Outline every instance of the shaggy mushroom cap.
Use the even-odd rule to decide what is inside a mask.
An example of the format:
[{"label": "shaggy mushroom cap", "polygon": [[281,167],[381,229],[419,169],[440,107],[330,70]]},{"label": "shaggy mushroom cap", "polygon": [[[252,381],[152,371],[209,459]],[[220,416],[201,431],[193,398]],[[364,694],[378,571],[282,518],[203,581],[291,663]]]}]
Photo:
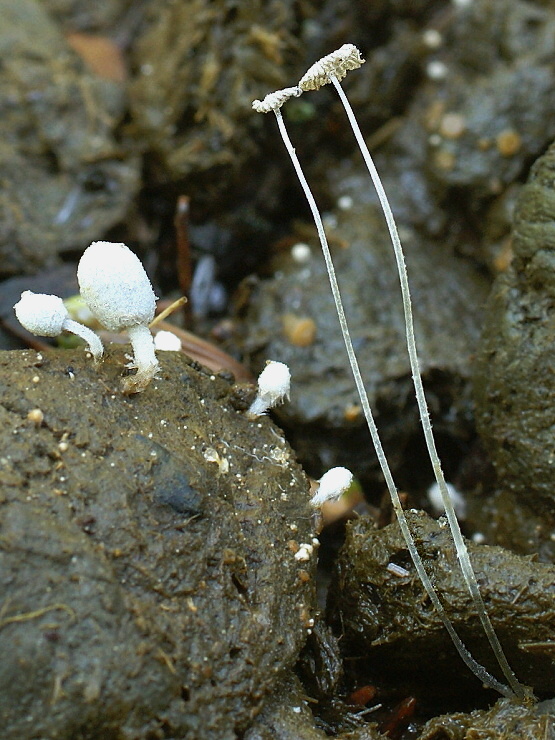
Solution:
[{"label": "shaggy mushroom cap", "polygon": [[139,259],[124,243],[94,242],[85,250],[78,265],[77,276],[82,297],[96,317],[107,329],[114,332],[134,326],[147,325],[152,321],[155,311],[156,298],[149,279]]},{"label": "shaggy mushroom cap", "polygon": [[353,480],[353,475],[350,470],[344,467],[334,467],[326,472],[321,478],[319,482],[319,486],[311,500],[312,507],[320,507],[326,501],[338,499],[350,486]]},{"label": "shaggy mushroom cap", "polygon": [[69,314],[61,298],[54,295],[35,293],[28,290],[22,293],[19,302],[14,305],[14,310],[17,318],[24,328],[33,334],[39,336],[55,337],[62,333],[65,321],[69,318]]},{"label": "shaggy mushroom cap", "polygon": [[35,293],[31,291],[24,291],[21,295],[20,301],[13,306],[16,316],[23,327],[33,334],[39,336],[56,337],[64,331],[70,332],[82,338],[89,345],[89,349],[96,363],[103,356],[103,345],[97,334],[87,327],[71,319],[68,311],[62,299],[56,295]]},{"label": "shaggy mushroom cap", "polygon": [[124,379],[122,387],[125,394],[142,392],[154,377],[159,367],[155,352],[154,340],[148,327],[155,314],[156,299],[150,281],[138,257],[124,243],[94,242],[84,251],[78,266],[77,275],[82,297],[98,320],[110,331],[126,330],[133,348],[136,374]]},{"label": "shaggy mushroom cap", "polygon": [[246,413],[249,418],[255,418],[267,412],[268,410],[289,397],[291,376],[289,368],[285,363],[274,361],[268,361],[258,378],[258,392],[256,397]]}]

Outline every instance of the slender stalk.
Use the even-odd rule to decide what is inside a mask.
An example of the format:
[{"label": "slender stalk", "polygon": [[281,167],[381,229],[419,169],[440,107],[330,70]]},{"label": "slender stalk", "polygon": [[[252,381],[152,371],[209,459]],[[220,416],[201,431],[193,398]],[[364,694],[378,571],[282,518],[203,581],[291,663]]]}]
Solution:
[{"label": "slender stalk", "polygon": [[148,326],[146,325],[136,325],[126,329],[128,335],[133,349],[134,357],[134,363],[137,368],[137,374],[124,378],[122,386],[125,394],[137,393],[143,391],[154,377],[159,367],[155,352],[154,340]]},{"label": "slender stalk", "polygon": [[82,338],[88,345],[95,362],[98,362],[102,356],[104,351],[102,343],[98,335],[88,327],[72,319],[68,318],[62,323],[62,328]]},{"label": "slender stalk", "polygon": [[436,447],[424,393],[416,347],[410,294],[407,271],[401,244],[391,208],[386,194],[349,102],[336,76],[330,75],[330,79],[340,97],[378,196],[386,221],[393,246],[400,282],[406,330],[406,339],[416,397],[426,444],[435,477],[438,484],[463,576],[487,638],[504,675],[514,694],[522,699],[529,695],[529,689],[518,681],[508,662],[485,607],[462,533],[447,488]]},{"label": "slender stalk", "polygon": [[320,214],[314,198],[303,172],[300,162],[292,145],[280,109],[274,110],[280,132],[309,205],[315,222],[322,249],[343,338],[357,390],[383,475],[388,489],[401,531],[419,577],[446,630],[449,634],[458,653],[469,669],[485,684],[507,697],[513,696],[513,691],[493,677],[487,670],[474,659],[456,632],[429,578],[409,528],[384,450],[379,436],[352,343],[332,259]]}]

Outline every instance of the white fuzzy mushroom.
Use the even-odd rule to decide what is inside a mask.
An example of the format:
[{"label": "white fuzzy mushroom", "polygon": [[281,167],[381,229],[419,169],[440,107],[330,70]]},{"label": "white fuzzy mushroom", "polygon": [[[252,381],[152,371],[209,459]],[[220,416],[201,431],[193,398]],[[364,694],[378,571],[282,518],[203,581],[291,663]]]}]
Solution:
[{"label": "white fuzzy mushroom", "polygon": [[260,374],[258,380],[258,393],[247,412],[248,418],[255,418],[265,413],[279,403],[285,398],[289,398],[291,376],[288,366],[283,363],[275,361],[268,361],[265,367]]},{"label": "white fuzzy mushroom", "polygon": [[87,327],[71,319],[67,309],[62,299],[55,295],[35,293],[31,291],[24,291],[21,295],[20,301],[14,305],[14,309],[16,316],[23,327],[33,334],[39,336],[56,337],[66,330],[80,337],[86,342],[95,361],[99,360],[103,353],[103,345],[97,334]]},{"label": "white fuzzy mushroom", "polygon": [[98,241],[91,244],[84,252],[78,266],[77,275],[82,297],[101,324],[112,332],[126,330],[134,351],[134,363],[137,368],[137,374],[125,379],[123,389],[125,393],[140,392],[146,388],[154,376],[159,366],[156,358],[153,338],[148,326],[154,317],[156,300],[150,281],[139,259],[125,244]]},{"label": "white fuzzy mushroom", "polygon": [[353,475],[351,471],[344,467],[334,467],[326,472],[320,479],[319,485],[310,502],[313,507],[318,508],[322,506],[326,501],[337,500],[350,486],[353,479]]}]

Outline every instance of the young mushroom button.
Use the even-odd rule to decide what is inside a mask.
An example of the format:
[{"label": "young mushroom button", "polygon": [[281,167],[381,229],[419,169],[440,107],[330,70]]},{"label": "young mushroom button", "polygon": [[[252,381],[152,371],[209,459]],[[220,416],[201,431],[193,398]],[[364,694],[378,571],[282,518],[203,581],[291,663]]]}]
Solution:
[{"label": "young mushroom button", "polygon": [[82,297],[101,324],[111,331],[126,331],[132,344],[137,374],[124,379],[123,389],[124,393],[135,393],[144,390],[153,378],[159,366],[156,358],[153,338],[148,326],[154,317],[156,298],[148,277],[139,259],[124,243],[94,242],[84,251],[78,266],[77,275]]},{"label": "young mushroom button", "polygon": [[319,485],[310,502],[312,506],[316,508],[321,507],[327,501],[338,499],[350,486],[353,480],[353,475],[350,470],[344,467],[334,467],[326,472],[319,481]]},{"label": "young mushroom button", "polygon": [[268,361],[266,366],[260,374],[258,380],[258,392],[256,397],[247,411],[247,417],[253,419],[263,414],[279,403],[285,398],[289,398],[291,376],[288,366],[283,363],[275,361]]},{"label": "young mushroom button", "polygon": [[103,346],[99,337],[89,328],[71,319],[62,299],[55,295],[35,293],[31,291],[24,291],[21,295],[20,301],[14,305],[14,310],[17,318],[24,328],[33,334],[39,336],[56,337],[64,331],[70,332],[80,337],[87,343],[95,361],[99,360],[103,353]]}]

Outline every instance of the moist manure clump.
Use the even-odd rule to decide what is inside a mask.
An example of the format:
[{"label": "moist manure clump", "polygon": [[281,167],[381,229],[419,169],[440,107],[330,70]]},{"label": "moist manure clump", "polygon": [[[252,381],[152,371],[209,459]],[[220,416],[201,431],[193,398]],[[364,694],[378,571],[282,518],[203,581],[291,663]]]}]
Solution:
[{"label": "moist manure clump", "polygon": [[[231,405],[232,383],[203,369],[193,369],[183,353],[159,352],[160,373],[144,393],[125,397],[118,391],[124,351],[108,348],[100,374],[79,350],[1,352],[0,449],[0,575],[3,585],[0,615],[0,719],[3,740],[29,740],[36,737],[131,737],[146,740],[163,731],[179,738],[229,738],[249,725],[284,670],[291,668],[313,621],[313,582],[315,555],[300,564],[289,543],[312,542],[308,481],[289,448],[269,419],[250,421]],[[39,425],[28,420],[29,411],[39,409],[43,418]]]}]

